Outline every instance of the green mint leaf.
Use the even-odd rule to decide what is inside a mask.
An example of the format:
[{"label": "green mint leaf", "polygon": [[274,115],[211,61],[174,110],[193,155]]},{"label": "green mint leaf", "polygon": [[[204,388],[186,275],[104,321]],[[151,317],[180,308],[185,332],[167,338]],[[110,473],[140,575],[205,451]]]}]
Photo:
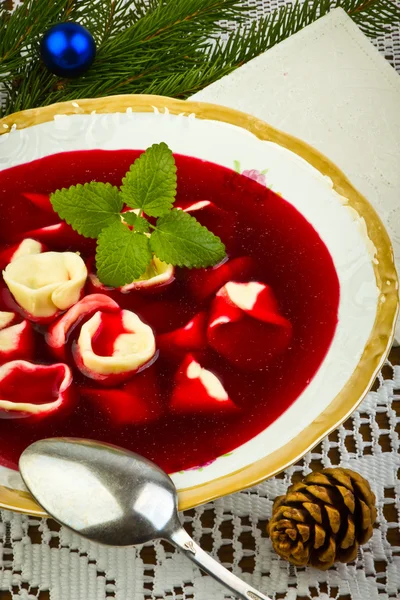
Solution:
[{"label": "green mint leaf", "polygon": [[145,233],[149,232],[150,226],[148,221],[144,218],[135,214],[134,212],[126,212],[121,214],[124,220],[128,225],[133,226],[136,232]]},{"label": "green mint leaf", "polygon": [[91,182],[83,185],[79,184],[68,189],[64,188],[56,191],[50,195],[50,200],[54,210],[64,220],[75,230],[84,237],[97,238],[102,230],[112,224],[120,221],[120,212],[123,206],[123,202],[120,194],[118,188],[108,183],[95,182]]},{"label": "green mint leaf", "polygon": [[170,264],[183,267],[198,268],[215,265],[225,257],[225,247],[221,240],[205,227],[200,224],[195,218],[181,210],[174,209],[166,215],[157,219],[156,228],[151,235],[150,244],[153,251],[159,259]]},{"label": "green mint leaf", "polygon": [[118,287],[128,284],[137,279],[144,273],[152,258],[152,254],[148,237],[141,233],[137,233],[132,231],[121,222],[117,222],[103,230],[98,237],[96,256],[96,260],[97,274],[101,282],[107,286]]},{"label": "green mint leaf", "polygon": [[177,180],[175,160],[169,147],[163,142],[150,147],[136,160],[122,181],[121,192],[124,203],[133,208],[141,208],[147,215],[157,217],[167,213],[172,207],[176,194]]}]

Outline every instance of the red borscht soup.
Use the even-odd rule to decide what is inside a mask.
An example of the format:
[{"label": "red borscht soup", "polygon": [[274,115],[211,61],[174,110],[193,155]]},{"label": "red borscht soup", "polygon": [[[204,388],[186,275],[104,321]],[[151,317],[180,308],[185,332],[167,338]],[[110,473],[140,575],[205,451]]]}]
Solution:
[{"label": "red borscht soup", "polygon": [[[18,303],[18,294],[1,278],[0,385],[0,400],[34,405],[30,413],[0,410],[0,464],[16,469],[20,453],[32,442],[44,437],[67,436],[90,438],[121,445],[151,459],[168,472],[204,465],[242,444],[266,428],[292,404],[314,376],[331,343],[337,322],[339,285],[333,261],[323,241],[304,217],[278,194],[266,187],[257,173],[240,174],[217,165],[191,157],[175,155],[178,179],[176,207],[186,210],[223,240],[228,254],[222,264],[206,269],[166,269],[167,276],[147,281],[145,285],[115,289],[103,287],[95,276],[95,240],[83,238],[62,222],[49,204],[48,195],[57,189],[91,181],[107,182],[119,186],[125,173],[142,151],[109,151],[95,150],[60,153],[0,172],[0,263],[4,271],[25,239],[37,242],[35,252],[78,253],[89,271],[80,295],[72,307],[46,320],[31,320]],[[123,377],[113,371],[96,376],[96,367],[84,361],[83,344],[89,344],[98,364],[115,352],[121,353],[133,334],[141,360]],[[47,276],[44,262],[42,278]]]}]

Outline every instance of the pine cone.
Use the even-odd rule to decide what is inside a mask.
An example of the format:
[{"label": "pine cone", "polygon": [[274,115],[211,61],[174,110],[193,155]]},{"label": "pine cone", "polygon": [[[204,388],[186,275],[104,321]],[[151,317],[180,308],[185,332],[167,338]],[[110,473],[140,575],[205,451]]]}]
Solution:
[{"label": "pine cone", "polygon": [[275,551],[282,557],[297,566],[311,565],[322,570],[328,569],[337,561],[346,563],[355,560],[359,546],[367,542],[372,535],[374,523],[376,519],[375,496],[366,480],[356,472],[348,469],[332,468],[308,475],[300,482],[290,486],[286,495],[276,498],[273,508],[273,514],[267,528]]}]

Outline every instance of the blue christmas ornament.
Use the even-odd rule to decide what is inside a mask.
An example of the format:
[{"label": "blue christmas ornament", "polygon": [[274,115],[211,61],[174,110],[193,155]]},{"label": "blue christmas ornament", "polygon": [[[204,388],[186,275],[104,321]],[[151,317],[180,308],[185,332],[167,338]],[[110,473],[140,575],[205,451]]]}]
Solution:
[{"label": "blue christmas ornament", "polygon": [[73,78],[82,74],[90,67],[94,60],[96,52],[95,42],[90,32],[80,24],[71,22],[64,22],[56,25],[50,28],[43,37],[40,48],[42,60],[50,72],[59,76],[67,78]]}]

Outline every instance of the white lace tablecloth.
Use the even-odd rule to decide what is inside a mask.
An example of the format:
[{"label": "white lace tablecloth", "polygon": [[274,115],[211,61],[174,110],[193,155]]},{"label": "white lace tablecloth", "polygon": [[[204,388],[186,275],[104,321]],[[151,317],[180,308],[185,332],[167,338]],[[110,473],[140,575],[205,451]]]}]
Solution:
[{"label": "white lace tablecloth", "polygon": [[[254,488],[216,501],[188,512],[184,516],[185,524],[198,542],[237,574],[273,599],[302,600],[317,598],[324,600],[386,600],[400,598],[400,352],[396,352],[395,365],[388,364],[379,377],[379,383],[349,420],[301,461],[278,476]],[[53,522],[1,511],[0,530],[0,600],[103,600],[107,599],[124,600],[224,600],[231,597],[226,591],[163,542],[130,549],[106,548],[84,541]],[[334,465],[352,468],[370,480],[377,497],[378,521],[372,540],[361,549],[356,562],[349,565],[337,565],[327,572],[292,567],[273,552],[265,531],[275,496],[285,492],[291,481],[309,472]],[[400,73],[400,24],[374,43]],[[286,0],[259,0],[257,11],[262,13]]]}]

